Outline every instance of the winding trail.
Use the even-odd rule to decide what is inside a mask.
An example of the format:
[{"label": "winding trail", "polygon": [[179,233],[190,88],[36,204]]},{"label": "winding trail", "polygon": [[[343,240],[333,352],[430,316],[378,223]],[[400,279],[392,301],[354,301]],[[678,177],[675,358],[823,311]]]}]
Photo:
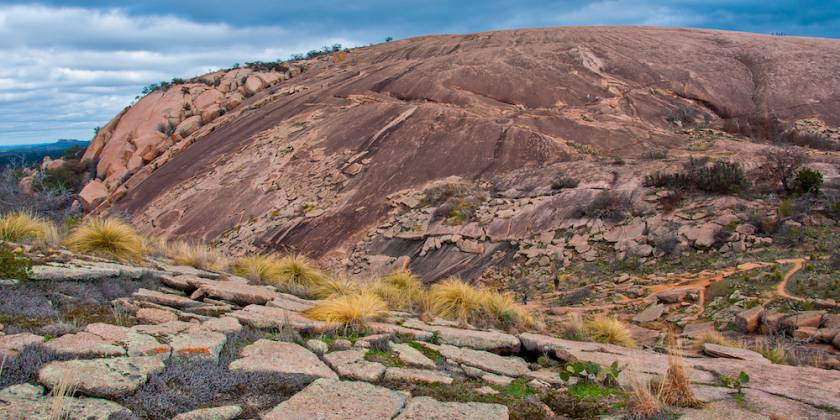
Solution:
[{"label": "winding trail", "polygon": [[794,274],[803,268],[805,260],[804,258],[795,259],[779,260],[778,259],[777,264],[793,264],[793,266],[784,276],[783,280],[776,286],[776,295],[789,299],[799,301],[806,301],[807,299],[791,294],[787,292],[787,285]]}]

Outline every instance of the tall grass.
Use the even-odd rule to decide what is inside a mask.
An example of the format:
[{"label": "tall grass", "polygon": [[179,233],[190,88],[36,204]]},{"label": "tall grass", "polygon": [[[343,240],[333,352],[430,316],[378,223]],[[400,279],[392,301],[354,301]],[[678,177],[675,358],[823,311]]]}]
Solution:
[{"label": "tall grass", "polygon": [[270,283],[276,276],[277,259],[271,256],[258,256],[239,257],[232,266],[233,273],[259,283]]},{"label": "tall grass", "polygon": [[131,227],[122,221],[111,218],[96,218],[74,229],[65,241],[67,247],[78,252],[110,258],[122,261],[130,261],[137,262],[142,260],[145,248],[142,237]]},{"label": "tall grass", "polygon": [[599,315],[594,318],[584,322],[586,333],[588,337],[597,342],[619,345],[625,347],[634,348],[638,345],[632,337],[628,328],[625,324],[618,319],[601,315]]},{"label": "tall grass", "polygon": [[373,290],[380,298],[388,304],[389,308],[399,311],[412,311],[417,312],[421,311],[424,303],[425,296],[425,292],[419,279],[409,271],[397,271],[383,277],[374,285]]},{"label": "tall grass", "polygon": [[198,243],[176,242],[167,246],[167,256],[179,265],[191,266],[198,269],[216,271],[223,271],[227,270],[230,264],[229,259],[217,250],[207,245]]},{"label": "tall grass", "polygon": [[680,344],[674,334],[669,332],[666,337],[666,344],[669,355],[669,365],[664,378],[661,383],[659,392],[661,400],[665,404],[683,407],[697,407],[700,403],[696,398],[690,384],[690,380],[686,372]]},{"label": "tall grass", "polygon": [[518,327],[532,327],[537,325],[537,321],[523,306],[516,303],[512,295],[474,287],[457,278],[450,278],[432,286],[429,290],[427,300],[428,308],[433,314],[445,318],[483,326],[492,326],[505,328]]},{"label": "tall grass", "polygon": [[54,234],[57,236],[57,230],[55,226],[44,219],[27,212],[15,212],[3,215],[0,219],[0,240],[12,242],[18,242],[49,239],[48,236]]},{"label": "tall grass", "polygon": [[368,292],[364,293],[339,296],[328,299],[321,303],[305,311],[304,314],[311,319],[323,321],[342,325],[346,328],[356,328],[363,327],[367,322],[378,319],[386,315],[388,311],[388,307],[377,295]]},{"label": "tall grass", "polygon": [[[305,256],[299,255],[290,255],[278,259],[272,256],[254,256],[241,258],[233,265],[234,273],[255,281],[275,286],[282,291],[306,298],[318,297],[320,287],[320,293],[325,293],[329,277],[314,266],[313,262]],[[333,282],[333,286],[338,285]]]}]

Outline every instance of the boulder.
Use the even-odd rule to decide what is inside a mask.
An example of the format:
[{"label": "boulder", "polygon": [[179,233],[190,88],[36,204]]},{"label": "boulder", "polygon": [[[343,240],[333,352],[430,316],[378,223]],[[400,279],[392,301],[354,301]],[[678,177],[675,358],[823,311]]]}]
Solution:
[{"label": "boulder", "polygon": [[238,417],[242,412],[241,406],[232,405],[227,406],[199,409],[176,415],[172,420],[232,420]]},{"label": "boulder", "polygon": [[760,321],[764,315],[764,307],[760,305],[740,312],[736,315],[734,320],[736,329],[743,333],[753,333],[758,330]]},{"label": "boulder", "polygon": [[159,343],[155,338],[150,335],[143,334],[131,329],[124,327],[102,323],[94,323],[89,325],[85,328],[85,332],[94,334],[111,344],[119,345],[125,348],[128,356],[152,356],[157,355],[167,357],[170,352],[170,347],[166,344]]},{"label": "boulder", "polygon": [[655,303],[649,306],[644,310],[633,317],[633,321],[639,323],[645,323],[654,321],[660,318],[665,311],[665,306],[661,304]]},{"label": "boulder", "polygon": [[272,300],[266,303],[266,306],[279,308],[291,311],[302,312],[311,308],[318,304],[320,302],[303,299],[293,295],[282,293],[277,293],[277,296]]},{"label": "boulder", "polygon": [[94,179],[85,185],[79,193],[79,199],[85,211],[88,212],[94,209],[102,203],[106,199],[108,192],[104,183],[98,179]]},{"label": "boulder", "polygon": [[804,311],[785,317],[782,321],[781,326],[790,332],[802,327],[819,327],[822,321],[823,311]]},{"label": "boulder", "polygon": [[43,342],[43,337],[29,333],[18,333],[20,334],[0,335],[0,361],[4,358],[10,359],[17,356],[22,349],[27,346],[38,344]]},{"label": "boulder", "polygon": [[202,323],[202,327],[214,331],[226,334],[235,333],[242,330],[242,326],[238,320],[234,318],[226,316],[216,318],[212,318]]},{"label": "boulder", "polygon": [[292,420],[307,419],[330,420],[360,419],[373,420],[391,420],[399,413],[408,398],[406,393],[391,390],[364,382],[342,381],[331,379],[318,379],[304,389],[278,405],[262,417],[266,420]]},{"label": "boulder", "polygon": [[691,295],[699,296],[699,289],[695,288],[677,288],[669,290],[663,291],[656,294],[657,299],[661,302],[670,304],[679,303],[684,301]]},{"label": "boulder", "polygon": [[816,341],[820,339],[820,333],[818,329],[814,327],[800,327],[793,331],[792,335],[795,339],[805,341]]},{"label": "boulder", "polygon": [[34,179],[34,175],[29,175],[21,178],[18,183],[18,189],[22,194],[31,196],[34,195],[33,184]]},{"label": "boulder", "polygon": [[181,137],[182,139],[187,137],[197,131],[201,127],[202,123],[201,116],[199,115],[195,115],[185,119],[177,125],[175,130],[175,134]]},{"label": "boulder", "polygon": [[329,351],[329,347],[324,341],[316,339],[310,339],[306,341],[306,347],[311,351],[317,355],[323,355]]},{"label": "boulder", "polygon": [[[47,395],[43,387],[29,384],[19,384],[0,390],[0,418],[7,419],[46,419],[55,418],[55,399]],[[133,417],[131,411],[116,403],[103,399],[65,396],[61,406],[61,418],[76,419],[94,419],[129,418]]]},{"label": "boulder", "polygon": [[255,75],[252,75],[247,78],[244,85],[245,92],[247,96],[253,95],[261,90],[265,87],[265,82],[260,78]]},{"label": "boulder", "polygon": [[145,302],[150,302],[158,305],[167,306],[180,309],[184,309],[201,306],[204,303],[193,300],[187,297],[169,293],[164,293],[157,291],[140,288],[132,294],[132,298],[136,301]]},{"label": "boulder", "polygon": [[411,319],[401,324],[405,327],[432,332],[437,332],[441,343],[470,348],[498,352],[508,352],[513,353],[518,352],[520,344],[519,340],[514,336],[504,333],[496,331],[487,331],[469,330],[444,326],[428,325],[416,319]]},{"label": "boulder", "polygon": [[433,370],[406,368],[395,368],[387,368],[384,374],[384,380],[397,383],[413,382],[420,383],[432,384],[436,383],[449,384],[453,383],[453,378],[446,374],[438,371]]},{"label": "boulder", "polygon": [[148,380],[149,375],[163,371],[165,366],[161,358],[150,356],[141,357],[122,357],[103,359],[59,361],[50,362],[41,368],[38,373],[38,381],[52,389],[63,384],[81,394],[90,396],[116,398],[132,394],[143,384]]},{"label": "boulder", "polygon": [[363,350],[346,350],[326,353],[323,357],[327,364],[333,369],[343,378],[354,380],[361,380],[369,382],[375,382],[381,379],[386,369],[382,364],[365,360],[364,357],[366,352]]},{"label": "boulder", "polygon": [[367,325],[374,333],[385,333],[395,335],[397,334],[411,336],[416,340],[429,341],[434,334],[433,332],[410,328],[403,326],[391,324],[375,322],[372,322]]},{"label": "boulder", "polygon": [[240,353],[241,358],[234,361],[230,364],[230,371],[265,373],[277,376],[285,381],[295,382],[301,384],[307,384],[319,378],[327,378],[338,379],[337,374],[319,360],[317,356],[305,348],[297,344],[260,339],[242,349]]},{"label": "boulder", "polygon": [[505,420],[509,418],[508,408],[505,405],[497,404],[470,402],[466,403],[452,402],[440,402],[430,397],[413,397],[406,405],[395,420],[447,419],[472,420]]}]

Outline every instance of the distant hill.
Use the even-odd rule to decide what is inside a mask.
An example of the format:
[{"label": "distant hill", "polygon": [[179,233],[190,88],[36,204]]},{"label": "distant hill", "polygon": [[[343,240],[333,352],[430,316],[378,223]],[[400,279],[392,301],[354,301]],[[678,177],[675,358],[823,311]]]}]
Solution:
[{"label": "distant hill", "polygon": [[67,149],[75,146],[79,147],[83,150],[88,146],[89,141],[78,140],[74,139],[60,139],[54,142],[34,144],[16,145],[0,145],[0,168],[10,164],[29,166],[40,163],[46,155],[55,158],[62,157]]}]

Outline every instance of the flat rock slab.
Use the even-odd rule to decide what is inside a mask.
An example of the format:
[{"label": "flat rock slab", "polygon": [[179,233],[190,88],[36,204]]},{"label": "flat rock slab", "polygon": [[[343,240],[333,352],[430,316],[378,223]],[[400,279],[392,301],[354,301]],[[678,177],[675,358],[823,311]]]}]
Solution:
[{"label": "flat rock slab", "polygon": [[293,343],[281,342],[262,339],[243,348],[240,354],[241,358],[234,361],[230,364],[230,371],[236,371],[266,373],[277,375],[289,380],[299,381],[303,383],[308,383],[320,378],[338,379],[338,376],[313,353],[301,346]]},{"label": "flat rock slab", "polygon": [[4,335],[0,335],[0,361],[4,358],[10,359],[17,356],[19,352],[26,346],[31,345],[38,344],[43,342],[43,337],[29,333],[19,333],[21,334]]},{"label": "flat rock slab", "polygon": [[392,382],[414,382],[431,384],[436,383],[450,384],[453,382],[453,378],[446,374],[438,371],[422,369],[402,368],[387,368],[384,375],[384,380]]},{"label": "flat rock slab", "polygon": [[381,379],[386,370],[385,366],[379,363],[364,360],[365,350],[345,350],[325,354],[323,357],[327,364],[339,374],[343,378],[371,382],[375,382]]},{"label": "flat rock slab", "polygon": [[131,327],[131,329],[137,332],[157,337],[165,337],[173,335],[186,330],[197,325],[196,323],[185,322],[181,321],[170,321],[162,324],[152,325],[139,325]]},{"label": "flat rock slab", "polygon": [[645,323],[654,321],[660,318],[664,314],[665,310],[665,306],[663,304],[655,303],[649,306],[641,312],[637,314],[633,317],[633,321],[639,323]]},{"label": "flat rock slab", "polygon": [[176,415],[172,420],[231,420],[236,418],[242,413],[242,408],[238,406],[233,405],[231,406],[226,406],[200,409]]},{"label": "flat rock slab", "polygon": [[426,331],[417,329],[409,328],[402,326],[393,324],[374,322],[372,322],[367,325],[373,332],[378,333],[397,334],[410,336],[414,338],[415,340],[428,341],[433,337],[434,333],[431,331]]},{"label": "flat rock slab", "polygon": [[192,327],[184,331],[172,336],[169,343],[172,349],[172,357],[177,358],[206,358],[218,362],[220,353],[227,339],[225,334],[207,329],[202,327]]},{"label": "flat rock slab", "polygon": [[237,319],[244,324],[257,328],[278,328],[290,327],[298,331],[307,332],[323,332],[333,329],[334,327],[324,322],[311,320],[296,312],[278,308],[259,305],[249,305],[243,309],[232,312],[227,315]]},{"label": "flat rock slab", "polygon": [[149,356],[144,357],[124,357],[105,359],[59,361],[51,362],[42,367],[38,373],[38,381],[50,388],[54,388],[63,382],[70,388],[83,395],[99,397],[115,398],[124,396],[134,393],[138,387],[147,381],[150,374],[162,371],[166,367],[160,358]]},{"label": "flat rock slab", "polygon": [[[0,391],[0,418],[7,419],[52,419],[54,398],[46,395],[43,387],[29,384],[21,384],[8,387]],[[107,400],[96,398],[85,398],[65,397],[62,407],[62,414],[61,418],[76,419],[106,420],[118,415],[127,417],[131,416],[131,411],[118,404]]]},{"label": "flat rock slab", "polygon": [[101,323],[95,323],[87,325],[85,332],[91,333],[96,335],[112,344],[121,346],[125,348],[128,356],[144,356],[157,355],[168,356],[170,352],[170,345],[159,343],[152,335],[143,334],[129,328],[113,325]]},{"label": "flat rock slab", "polygon": [[263,286],[245,284],[236,281],[209,280],[196,277],[185,279],[190,285],[198,290],[203,291],[203,294],[210,297],[224,300],[242,305],[256,304],[263,305],[277,297],[277,293]]},{"label": "flat rock slab", "polygon": [[407,344],[403,343],[398,344],[393,344],[390,349],[397,354],[401,362],[408,366],[426,369],[436,369],[436,363],[424,355],[423,353]]},{"label": "flat rock slab", "polygon": [[703,349],[704,353],[713,357],[738,359],[761,363],[769,364],[771,362],[760,354],[750,350],[719,345],[711,343],[704,343]]},{"label": "flat rock slab", "polygon": [[407,394],[370,384],[365,382],[343,381],[332,379],[318,379],[301,391],[277,406],[262,418],[268,420],[294,420],[307,419],[330,420],[362,419],[369,420],[391,420],[398,414],[408,398]]},{"label": "flat rock slab", "polygon": [[452,419],[467,420],[506,420],[510,417],[506,406],[498,404],[482,403],[470,402],[466,403],[450,402],[441,402],[429,397],[414,397],[408,401],[405,407],[395,419],[400,420]]},{"label": "flat rock slab", "polygon": [[513,377],[518,377],[523,376],[530,372],[528,365],[523,359],[516,357],[505,357],[484,351],[462,348],[444,344],[438,345],[423,343],[423,345],[437,351],[448,360],[450,360],[488,372]]},{"label": "flat rock slab", "polygon": [[140,308],[135,315],[138,320],[142,323],[153,324],[161,324],[172,321],[178,321],[178,316],[174,313],[167,310],[152,308]]},{"label": "flat rock slab", "polygon": [[417,319],[411,319],[403,323],[404,327],[432,332],[437,332],[441,343],[462,347],[467,347],[479,350],[493,351],[498,352],[518,352],[520,345],[520,341],[514,336],[505,333],[494,331],[483,331],[463,329],[445,326],[429,325]]},{"label": "flat rock slab", "polygon": [[212,318],[209,320],[203,322],[202,325],[204,328],[223,333],[234,333],[238,332],[242,330],[242,326],[240,322],[235,318],[225,316],[218,318]]},{"label": "flat rock slab", "polygon": [[33,266],[30,280],[73,281],[87,281],[114,278],[120,278],[139,279],[146,273],[150,271],[146,268],[105,262],[95,262],[79,260],[71,260],[70,262],[64,263],[51,263]]},{"label": "flat rock slab", "polygon": [[291,311],[302,312],[313,307],[321,301],[306,300],[293,295],[282,293],[277,293],[277,297],[265,304],[266,306],[279,308]]},{"label": "flat rock slab", "polygon": [[85,331],[74,334],[67,334],[44,343],[44,347],[50,350],[56,354],[63,357],[80,358],[87,358],[110,357],[122,356],[126,354],[126,350],[122,347],[102,338],[95,334]]},{"label": "flat rock slab", "polygon": [[175,308],[184,309],[201,306],[204,303],[193,300],[188,297],[178,295],[169,293],[165,293],[141,288],[132,294],[132,297],[135,301],[148,302],[156,304]]}]

